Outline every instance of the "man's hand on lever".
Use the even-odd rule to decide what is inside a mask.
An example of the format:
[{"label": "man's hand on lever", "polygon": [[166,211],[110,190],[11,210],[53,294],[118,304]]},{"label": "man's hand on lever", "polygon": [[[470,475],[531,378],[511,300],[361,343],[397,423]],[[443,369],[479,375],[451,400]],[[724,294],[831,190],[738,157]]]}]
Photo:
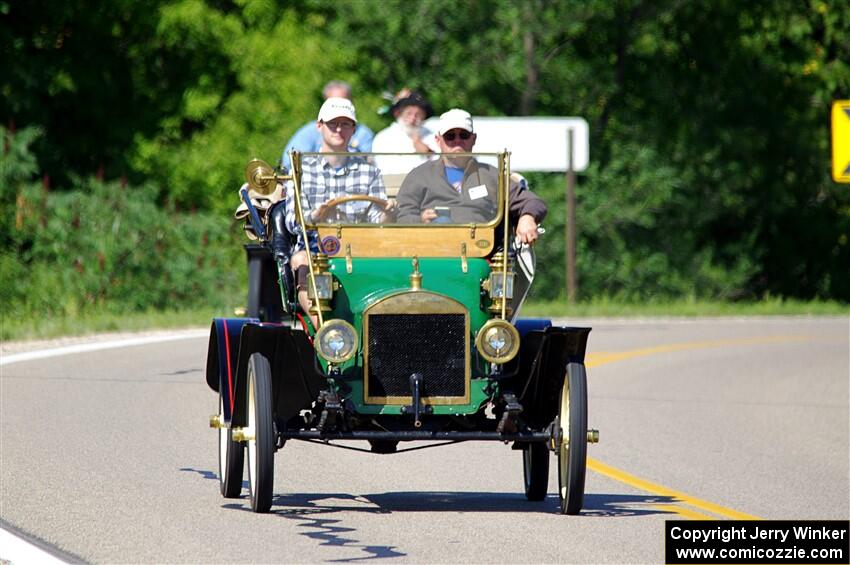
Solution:
[{"label": "man's hand on lever", "polygon": [[524,214],[518,220],[516,228],[516,234],[522,243],[533,244],[538,237],[538,226],[534,217],[529,214]]}]

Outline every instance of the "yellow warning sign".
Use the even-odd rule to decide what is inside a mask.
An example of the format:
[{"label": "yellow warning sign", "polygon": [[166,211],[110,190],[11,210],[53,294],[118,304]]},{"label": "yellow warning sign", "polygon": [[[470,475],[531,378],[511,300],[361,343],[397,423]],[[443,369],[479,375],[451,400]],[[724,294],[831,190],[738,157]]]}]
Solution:
[{"label": "yellow warning sign", "polygon": [[850,100],[837,100],[832,102],[831,117],[832,179],[837,183],[850,183]]}]

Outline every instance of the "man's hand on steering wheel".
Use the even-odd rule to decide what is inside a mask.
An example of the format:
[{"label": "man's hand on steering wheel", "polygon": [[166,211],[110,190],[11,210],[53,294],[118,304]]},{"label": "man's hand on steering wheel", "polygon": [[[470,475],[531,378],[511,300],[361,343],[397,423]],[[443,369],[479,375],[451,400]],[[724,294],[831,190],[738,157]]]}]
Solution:
[{"label": "man's hand on steering wheel", "polygon": [[322,203],[319,207],[315,209],[310,212],[310,223],[318,223],[325,219],[330,211],[330,207],[326,203]]},{"label": "man's hand on steering wheel", "polygon": [[392,200],[387,200],[387,204],[384,208],[384,213],[382,218],[382,222],[387,222],[394,221],[397,215],[398,209],[398,202],[394,199],[390,199]]},{"label": "man's hand on steering wheel", "polygon": [[369,202],[369,206],[366,209],[367,213],[372,206],[378,206],[384,211],[380,221],[384,222],[394,218],[396,213],[397,203],[393,200],[385,200],[381,198],[369,195],[347,195],[330,200],[320,205],[318,208],[311,212],[310,219],[315,223],[326,221],[330,215],[337,210],[339,206],[348,202],[357,201],[362,201]]}]

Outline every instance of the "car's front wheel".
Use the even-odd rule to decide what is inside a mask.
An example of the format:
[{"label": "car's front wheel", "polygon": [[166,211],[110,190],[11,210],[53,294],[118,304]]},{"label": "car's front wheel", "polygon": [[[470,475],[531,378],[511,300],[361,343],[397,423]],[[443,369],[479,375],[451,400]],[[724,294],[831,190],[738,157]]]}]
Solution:
[{"label": "car's front wheel", "polygon": [[271,369],[267,358],[260,353],[255,353],[250,356],[248,364],[248,386],[247,427],[244,431],[247,438],[247,443],[249,486],[252,510],[259,513],[268,512],[271,506],[273,491],[275,445],[272,403]]},{"label": "car's front wheel", "polygon": [[568,363],[561,395],[558,422],[560,429],[560,444],[557,451],[558,459],[559,493],[561,512],[565,514],[578,514],[583,506],[586,465],[587,443],[587,387],[585,366],[580,363]]}]

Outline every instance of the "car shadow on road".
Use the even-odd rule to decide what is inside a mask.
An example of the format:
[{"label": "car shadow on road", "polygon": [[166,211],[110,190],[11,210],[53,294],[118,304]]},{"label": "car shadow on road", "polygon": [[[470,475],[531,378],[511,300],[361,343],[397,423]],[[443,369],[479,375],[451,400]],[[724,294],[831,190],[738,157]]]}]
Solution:
[{"label": "car shadow on road", "polygon": [[[559,514],[559,503],[557,495],[550,494],[544,501],[530,502],[521,494],[497,492],[434,492],[412,491],[355,495],[339,493],[319,493],[275,495],[271,512],[283,515],[311,515],[324,513],[355,512],[386,514],[406,512],[494,512]],[[617,517],[640,516],[670,513],[666,508],[678,501],[674,497],[649,495],[593,494],[585,494],[584,504],[580,515],[590,517]]]},{"label": "car shadow on road", "polygon": [[[308,508],[330,512],[347,511],[389,514],[399,512],[498,512],[559,514],[559,501],[557,495],[551,494],[542,502],[529,502],[522,493],[486,492],[434,492],[413,491],[355,495],[339,493],[278,495],[275,499],[273,507]],[[674,504],[677,499],[667,496],[645,495],[597,494],[587,493],[585,499],[581,516],[606,516],[619,517],[664,514],[669,512],[656,506]]]},{"label": "car shadow on road", "polygon": [[[399,550],[398,546],[365,543],[355,538],[357,529],[343,525],[346,513],[390,514],[408,512],[486,512],[559,514],[558,497],[551,494],[542,502],[529,502],[522,493],[488,492],[449,492],[404,491],[355,495],[343,493],[317,493],[279,494],[274,497],[270,514],[296,521],[299,528],[306,528],[299,534],[318,541],[321,546],[341,547],[359,551],[354,557],[332,559],[331,562],[351,562],[371,559],[404,557],[408,554]],[[626,517],[669,513],[655,505],[668,505],[676,502],[674,497],[587,493],[580,517]],[[247,512],[252,510],[246,496],[241,501],[225,503],[222,508]],[[193,472],[208,480],[218,480],[217,473],[182,467],[183,472]],[[243,493],[247,494],[248,484],[245,480]]]},{"label": "car shadow on road", "polygon": [[[388,514],[394,512],[505,512],[558,513],[558,496],[550,493],[543,502],[530,502],[520,493],[488,492],[434,492],[410,491],[357,495],[334,493],[322,493],[277,495],[274,500],[272,510],[278,513],[289,512],[293,513],[308,509],[320,512],[330,512],[350,511]],[[586,493],[581,516],[616,517],[641,516],[670,513],[667,507],[676,503],[677,499],[669,496]],[[215,472],[182,467],[183,472],[193,472],[208,480],[219,480]],[[242,485],[246,492],[249,487],[247,480]]]},{"label": "car shadow on road", "polygon": [[[317,541],[320,546],[357,550],[358,553],[351,557],[342,557],[324,561],[341,563],[384,558],[404,557],[408,554],[398,550],[397,546],[365,543],[353,537],[357,529],[343,525],[344,516],[333,518],[334,514],[352,511],[363,511],[379,513],[386,513],[363,497],[339,494],[315,494],[311,495],[279,495],[275,497],[269,514],[296,521],[296,526],[306,529],[299,534]],[[224,508],[243,511],[250,511],[249,504],[228,503],[221,506]]]},{"label": "car shadow on road", "polygon": [[[270,514],[295,521],[297,526],[306,529],[299,534],[317,541],[319,545],[357,550],[358,554],[352,557],[332,559],[331,562],[350,562],[371,559],[404,557],[408,555],[397,546],[368,543],[356,539],[357,529],[344,525],[345,515],[351,513],[390,514],[408,512],[464,512],[545,513],[558,515],[558,497],[552,494],[542,502],[528,502],[522,494],[495,492],[431,492],[413,491],[356,495],[339,493],[281,494],[274,497]],[[653,510],[651,505],[674,502],[671,497],[626,495],[586,495],[582,516],[634,516],[661,513],[661,510]],[[247,501],[224,504],[222,508],[250,512]]]},{"label": "car shadow on road", "polygon": [[[346,562],[370,559],[403,557],[407,554],[399,550],[399,546],[368,544],[354,538],[355,528],[343,526],[345,515],[349,513],[391,514],[406,512],[495,512],[516,513],[520,512],[553,513],[557,511],[558,497],[550,497],[544,502],[528,502],[522,494],[495,492],[434,492],[412,491],[355,495],[342,493],[283,494],[274,497],[270,514],[297,521],[299,526],[307,529],[302,535],[318,541],[323,545],[356,549],[364,553],[355,557],[334,559],[333,562]],[[224,508],[243,511],[251,511],[247,503],[223,504]]]},{"label": "car shadow on road", "polygon": [[[303,513],[308,509],[315,513],[348,511],[387,514],[395,512],[505,512],[558,513],[558,496],[550,493],[543,502],[530,502],[520,493],[488,492],[442,492],[404,491],[372,494],[355,495],[339,493],[313,493],[276,495],[271,509],[277,513]],[[616,517],[641,516],[670,513],[667,507],[676,503],[677,499],[671,496],[586,493],[581,516]],[[183,472],[193,472],[208,480],[219,480],[215,472],[182,467]],[[247,492],[248,486],[247,479],[242,486]]]},{"label": "car shadow on road", "polygon": [[549,510],[538,503],[529,503],[522,494],[496,492],[451,492],[404,491],[355,495],[336,493],[324,493],[281,495],[275,498],[275,506],[298,508],[308,507],[325,509],[329,511],[354,511],[387,514],[398,512],[545,512]]}]

